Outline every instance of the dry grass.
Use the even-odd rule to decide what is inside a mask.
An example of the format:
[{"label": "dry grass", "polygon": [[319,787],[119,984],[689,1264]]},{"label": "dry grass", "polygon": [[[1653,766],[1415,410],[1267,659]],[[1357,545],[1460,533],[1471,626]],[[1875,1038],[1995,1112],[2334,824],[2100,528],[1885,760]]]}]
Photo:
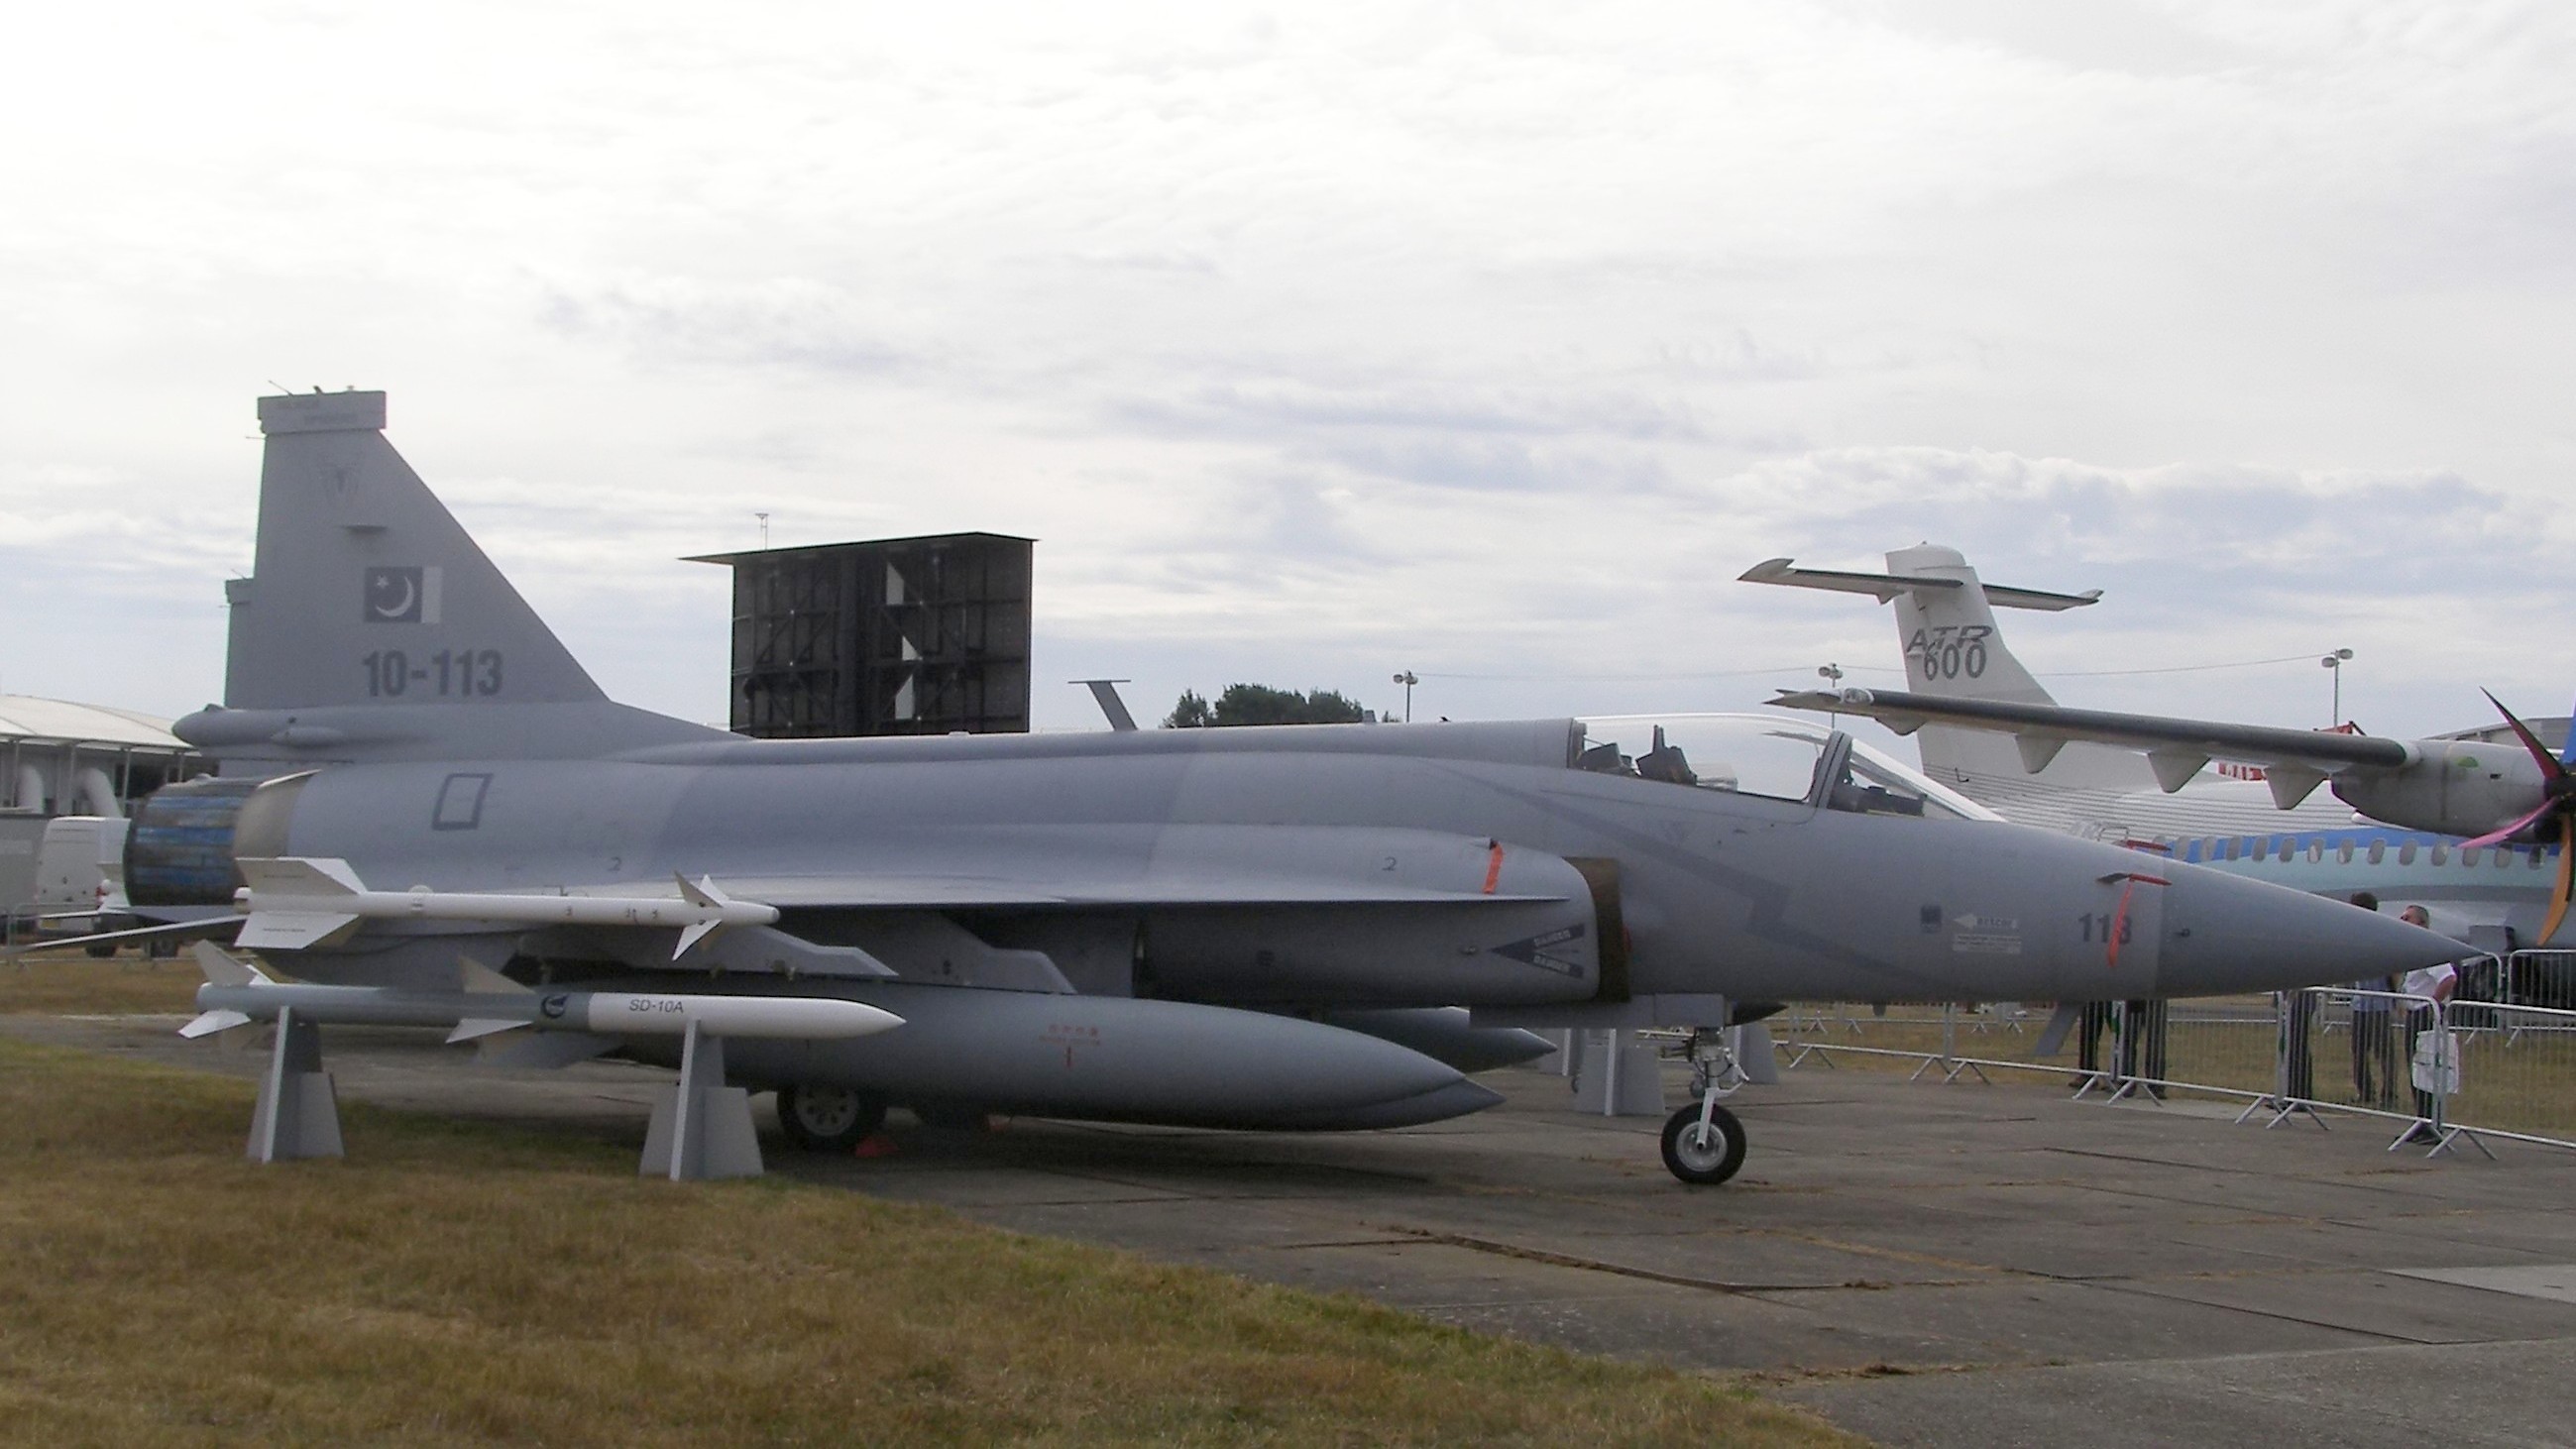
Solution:
[{"label": "dry grass", "polygon": [[130,948],[111,959],[92,959],[76,949],[28,953],[12,961],[0,961],[0,1013],[87,1014],[194,1013],[194,993],[205,978],[185,954],[155,961]]},{"label": "dry grass", "polygon": [[239,1082],[0,1039],[0,1438],[54,1444],[525,1442],[551,1444],[947,1442],[1848,1444],[1816,1421],[1706,1380],[1450,1330],[1349,1297],[1320,1297],[974,1226],[944,1212],[777,1181],[677,1186],[634,1178],[631,1155],[589,1143],[347,1106],[353,1159],[260,1168],[241,1159],[251,1092]]}]

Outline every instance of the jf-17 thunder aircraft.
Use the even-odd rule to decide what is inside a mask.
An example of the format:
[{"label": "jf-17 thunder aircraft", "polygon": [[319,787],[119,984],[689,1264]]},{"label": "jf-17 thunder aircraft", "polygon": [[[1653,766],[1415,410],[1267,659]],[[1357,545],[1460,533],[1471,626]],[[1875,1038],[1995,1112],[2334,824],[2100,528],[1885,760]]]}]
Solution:
[{"label": "jf-17 thunder aircraft", "polygon": [[[2281,889],[1995,819],[1899,767],[1856,756],[1849,736],[1794,720],[1538,721],[841,739],[757,740],[611,703],[386,440],[380,391],[266,397],[255,572],[232,582],[226,698],[174,726],[220,769],[147,798],[130,827],[124,879],[135,909],[205,933],[197,1034],[277,1026],[251,1147],[264,1160],[340,1150],[318,1027],[346,1021],[442,1025],[510,1061],[562,1062],[609,1054],[681,1068],[648,1133],[645,1170],[679,1177],[759,1171],[746,1093],[772,1089],[793,1141],[847,1149],[897,1103],[932,1121],[994,1113],[1238,1129],[1376,1129],[1448,1119],[1500,1100],[1467,1073],[1534,1054],[1528,1027],[1686,1026],[1719,1067],[1726,1030],[1786,1000],[2098,999],[2266,990],[2420,966],[2445,953],[2427,932]],[[1702,1070],[1698,1098],[1665,1126],[1665,1162],[1685,1182],[1723,1181],[1746,1150],[1723,1070]]]},{"label": "jf-17 thunder aircraft", "polygon": [[[2153,842],[2183,858],[2219,861],[2228,870],[2343,895],[2366,889],[2387,901],[2427,904],[2439,926],[2492,951],[2552,941],[2568,914],[2576,841],[2576,739],[2559,755],[2490,694],[2510,743],[2485,730],[2411,740],[2060,707],[2005,646],[1993,606],[2056,611],[2093,604],[2100,593],[2063,594],[1985,584],[1956,549],[1926,544],[1889,552],[1887,574],[1799,568],[1784,557],[1754,565],[1743,581],[1869,595],[1893,606],[1910,688],[1782,691],[1777,706],[1872,718],[1919,739],[1928,774],[2016,820]],[[2311,798],[2322,783],[2344,804],[2337,808]],[[2353,812],[2398,829],[2356,827]]]}]

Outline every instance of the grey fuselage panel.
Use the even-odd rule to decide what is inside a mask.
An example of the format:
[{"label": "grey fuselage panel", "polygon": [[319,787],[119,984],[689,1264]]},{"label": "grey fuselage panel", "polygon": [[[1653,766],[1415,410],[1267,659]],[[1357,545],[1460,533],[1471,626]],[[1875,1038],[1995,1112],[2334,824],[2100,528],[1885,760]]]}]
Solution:
[{"label": "grey fuselage panel", "polygon": [[[1989,822],[1846,814],[1788,801],[1541,765],[1533,742],[1569,738],[1565,720],[1458,732],[1466,759],[1442,754],[1440,725],[880,741],[749,742],[657,748],[616,760],[483,761],[337,767],[314,774],[293,802],[292,852],[347,859],[384,889],[518,890],[667,884],[673,874],[809,884],[808,908],[830,901],[842,881],[852,908],[902,907],[871,883],[936,880],[1006,882],[1025,911],[1114,912],[1145,927],[1219,906],[1230,871],[1294,943],[1297,898],[1356,950],[1371,936],[1476,920],[1461,947],[1519,939],[1495,927],[1511,910],[1550,920],[1544,903],[1371,902],[1370,892],[1433,859],[1426,887],[1459,884],[1454,856],[1494,846],[1513,870],[1576,858],[1615,859],[1631,957],[1627,991],[1881,1000],[2140,995],[2156,990],[2157,951],[2140,947],[2115,968],[2086,940],[2119,910],[2119,876],[2142,865],[2135,853]],[[1590,997],[1598,988],[1485,950],[1469,972],[1393,972],[1373,986],[1329,971],[1322,999],[1374,1005],[1465,1005]],[[1262,989],[1262,978],[1297,979],[1296,958],[1243,943],[1239,962],[1159,961],[1157,970],[1204,979],[1210,999],[1292,1000],[1302,988]],[[1574,893],[1563,874],[1501,892],[1543,898]]]}]

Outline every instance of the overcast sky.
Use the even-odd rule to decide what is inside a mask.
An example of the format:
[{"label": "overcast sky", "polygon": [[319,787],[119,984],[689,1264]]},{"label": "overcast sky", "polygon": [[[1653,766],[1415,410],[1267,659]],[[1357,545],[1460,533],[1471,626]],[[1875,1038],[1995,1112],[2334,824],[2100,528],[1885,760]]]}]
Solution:
[{"label": "overcast sky", "polygon": [[1897,681],[1893,625],[1870,600],[1735,583],[1759,559],[1875,569],[1892,546],[1953,543],[1995,583],[2107,593],[2095,609],[2004,618],[2017,650],[2066,703],[2324,724],[2327,649],[2352,647],[2344,713],[2392,734],[2482,723],[2481,684],[2528,713],[2565,713],[2576,426],[2576,12],[2563,5],[1981,0],[1478,6],[450,4],[427,8],[300,4],[44,6],[14,15],[0,75],[0,689],[180,714],[221,695],[222,578],[248,569],[258,460],[252,399],[276,388],[388,388],[392,438],[617,698],[706,721],[724,718],[726,576],[679,554],[779,543],[983,528],[1038,537],[1038,726],[1096,727],[1076,676],[1126,675],[1140,716],[1238,680],[1335,689],[1396,709],[1408,668],[1425,718],[1748,707],[1836,660],[1860,683]]}]

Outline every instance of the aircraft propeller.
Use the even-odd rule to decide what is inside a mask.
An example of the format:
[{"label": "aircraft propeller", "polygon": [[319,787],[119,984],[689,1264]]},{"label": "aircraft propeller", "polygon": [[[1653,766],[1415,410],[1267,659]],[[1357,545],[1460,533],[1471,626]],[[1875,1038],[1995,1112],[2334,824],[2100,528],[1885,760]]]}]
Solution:
[{"label": "aircraft propeller", "polygon": [[[2539,765],[2544,783],[2544,801],[2526,815],[2497,830],[2463,843],[2472,849],[2501,844],[2554,817],[2560,855],[2550,908],[2537,941],[2542,945],[2551,940],[2570,909],[2571,887],[2576,887],[2576,726],[2572,726],[2566,756],[2553,756],[2535,734],[2491,693],[2482,690]],[[2532,840],[2545,838],[2543,832],[2533,831]]]}]

